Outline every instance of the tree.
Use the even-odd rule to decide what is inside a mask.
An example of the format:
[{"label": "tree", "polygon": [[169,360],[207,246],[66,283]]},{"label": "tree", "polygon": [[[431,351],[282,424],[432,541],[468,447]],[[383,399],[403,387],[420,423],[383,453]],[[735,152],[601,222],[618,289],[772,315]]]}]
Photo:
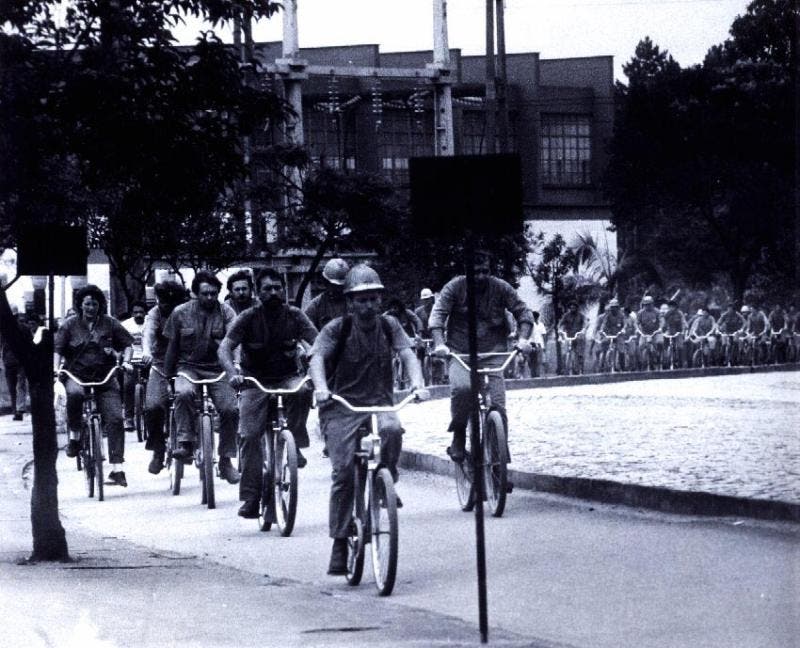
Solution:
[{"label": "tree", "polygon": [[[578,267],[578,256],[567,244],[561,235],[557,234],[545,243],[543,233],[536,234],[529,226],[526,235],[531,252],[536,252],[536,256],[541,258],[536,262],[528,262],[527,268],[539,292],[544,295],[550,297],[552,306],[554,327],[557,327],[563,313],[563,307],[566,289],[565,279],[570,274],[575,272]],[[556,334],[557,373],[563,373],[560,337]]]},{"label": "tree", "polygon": [[721,277],[730,280],[739,299],[756,273],[767,273],[779,284],[792,275],[793,211],[793,138],[788,135],[794,131],[791,50],[797,9],[788,1],[772,2],[757,0],[731,27],[731,40],[710,50],[703,65],[682,69],[647,39],[639,44],[634,57],[624,68],[630,83],[617,86],[615,130],[604,187],[613,204],[614,223],[619,229],[622,248],[649,260],[665,274],[690,283],[708,282]]},{"label": "tree", "polygon": [[[247,85],[233,53],[211,32],[202,33],[193,47],[177,48],[171,32],[185,14],[206,17],[214,26],[230,20],[244,9],[257,18],[273,15],[278,5],[265,0],[91,0],[68,5],[62,19],[55,19],[61,5],[54,0],[18,0],[0,3],[0,97],[0,244],[13,246],[16,228],[26,223],[86,223],[94,240],[107,251],[117,277],[140,279],[150,260],[179,245],[182,255],[191,254],[199,243],[221,255],[233,238],[228,225],[231,215],[229,200],[247,171],[240,141],[270,119],[281,119],[283,103],[269,92]],[[33,559],[67,559],[67,543],[58,519],[55,458],[57,452],[52,402],[52,343],[49,335],[39,349],[26,346],[15,336],[5,293],[0,298],[0,326],[23,362],[31,382],[33,435],[36,484],[32,500]]]}]

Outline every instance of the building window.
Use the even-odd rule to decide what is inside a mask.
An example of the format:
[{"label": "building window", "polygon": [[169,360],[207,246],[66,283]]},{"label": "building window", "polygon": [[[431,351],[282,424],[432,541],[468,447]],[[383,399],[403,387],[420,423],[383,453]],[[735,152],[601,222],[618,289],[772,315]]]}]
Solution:
[{"label": "building window", "polygon": [[409,161],[412,156],[433,156],[433,131],[430,113],[416,113],[408,108],[386,109],[386,104],[384,104],[378,136],[378,144],[382,170],[385,175],[397,184],[407,184],[409,180]]},{"label": "building window", "polygon": [[585,115],[541,114],[541,174],[543,184],[563,186],[567,185],[578,186],[591,184],[591,140],[590,117]]},{"label": "building window", "polygon": [[333,168],[352,170],[356,168],[356,136],[355,123],[349,112],[328,112],[323,104],[322,108],[315,106],[310,110],[304,111],[304,131],[305,143],[312,160],[315,164]]}]

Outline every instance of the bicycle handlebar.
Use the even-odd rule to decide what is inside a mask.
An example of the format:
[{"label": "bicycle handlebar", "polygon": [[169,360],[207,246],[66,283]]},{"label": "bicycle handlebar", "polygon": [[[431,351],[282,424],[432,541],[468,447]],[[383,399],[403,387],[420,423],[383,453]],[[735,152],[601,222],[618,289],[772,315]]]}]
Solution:
[{"label": "bicycle handlebar", "polygon": [[[517,348],[510,352],[490,352],[477,354],[478,359],[483,358],[501,356],[508,356],[500,367],[484,368],[479,369],[476,371],[480,374],[499,373],[504,371],[510,363],[520,352]],[[462,360],[459,354],[450,353],[449,356],[457,361],[462,367],[468,371],[471,371],[470,366]]]},{"label": "bicycle handlebar", "polygon": [[68,376],[74,382],[83,387],[92,387],[101,386],[107,383],[115,372],[119,370],[119,366],[114,366],[102,381],[98,382],[83,382],[70,372],[63,368],[58,370],[58,373],[62,373]]},{"label": "bicycle handlebar", "polygon": [[336,394],[331,394],[331,399],[343,404],[346,408],[353,412],[364,413],[387,413],[396,412],[403,408],[410,402],[417,399],[416,392],[412,392],[398,403],[392,406],[355,406],[351,404],[344,398]]},{"label": "bicycle handlebar", "polygon": [[177,375],[187,380],[191,383],[197,385],[208,384],[212,384],[220,381],[225,377],[225,373],[223,370],[216,378],[206,379],[196,379],[183,372],[178,372]]},{"label": "bicycle handlebar", "polygon": [[266,394],[275,395],[286,395],[295,394],[310,381],[310,377],[306,376],[293,388],[289,389],[281,388],[277,389],[267,388],[255,378],[251,376],[243,376],[243,379],[252,383],[261,391]]},{"label": "bicycle handlebar", "polygon": [[577,332],[574,336],[569,336],[563,331],[559,331],[559,335],[562,339],[570,342],[586,335],[583,330]]}]

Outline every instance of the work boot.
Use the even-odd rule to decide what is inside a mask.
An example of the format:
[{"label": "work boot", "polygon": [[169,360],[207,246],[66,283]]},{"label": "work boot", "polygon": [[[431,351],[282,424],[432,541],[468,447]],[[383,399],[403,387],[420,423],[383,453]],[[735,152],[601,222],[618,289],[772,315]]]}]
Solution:
[{"label": "work boot", "polygon": [[69,439],[65,451],[66,456],[72,458],[77,457],[80,451],[80,441],[77,439]]},{"label": "work boot", "polygon": [[106,483],[110,485],[117,485],[121,486],[126,487],[128,486],[125,475],[124,471],[113,471],[109,473],[107,482]]},{"label": "work boot", "polygon": [[246,519],[255,519],[259,517],[260,509],[259,502],[256,498],[252,500],[246,500],[240,507],[238,511],[238,515]]},{"label": "work boot", "polygon": [[124,427],[125,431],[131,431],[135,429],[135,423],[133,419],[134,418],[126,417],[124,419]]},{"label": "work boot", "polygon": [[19,411],[15,411],[13,415],[13,420],[16,421],[22,421],[23,419],[23,413]]},{"label": "work boot", "polygon": [[348,542],[346,538],[334,538],[327,575],[347,575],[347,566]]},{"label": "work boot", "polygon": [[237,484],[240,480],[240,474],[232,465],[230,458],[226,457],[220,457],[218,464],[218,466],[220,477],[224,478],[229,484]]},{"label": "work boot", "polygon": [[297,464],[298,468],[304,468],[307,464],[307,460],[301,452],[299,448],[297,450]]},{"label": "work boot", "polygon": [[450,446],[447,450],[447,453],[455,463],[459,463],[463,462],[465,453],[465,436],[454,432],[452,441]]},{"label": "work boot", "polygon": [[163,468],[164,464],[164,449],[154,450],[151,460],[148,466],[148,472],[155,475],[159,474]]}]

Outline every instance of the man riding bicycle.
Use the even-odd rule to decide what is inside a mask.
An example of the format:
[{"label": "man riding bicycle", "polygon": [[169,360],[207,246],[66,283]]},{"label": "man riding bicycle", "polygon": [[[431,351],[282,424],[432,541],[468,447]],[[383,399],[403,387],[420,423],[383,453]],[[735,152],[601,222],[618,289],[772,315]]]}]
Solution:
[{"label": "man riding bicycle", "polygon": [[[407,336],[395,319],[380,314],[384,287],[376,271],[365,265],[357,265],[348,272],[343,288],[352,314],[330,321],[319,333],[312,349],[309,371],[315,387],[315,397],[319,407],[320,424],[327,441],[332,470],[329,516],[329,533],[333,543],[328,573],[334,576],[347,573],[347,541],[354,497],[353,470],[359,427],[370,415],[351,411],[330,397],[333,392],[356,406],[384,406],[393,404],[392,354],[398,352],[411,382],[411,387],[422,399],[427,397],[420,368]],[[397,467],[402,445],[402,427],[396,413],[379,413],[378,418],[381,440],[381,461],[397,481]]]},{"label": "man riding bicycle", "polygon": [[146,314],[142,340],[142,363],[155,369],[149,373],[145,398],[144,419],[148,434],[145,448],[153,452],[148,471],[152,474],[159,474],[163,467],[166,447],[165,432],[169,393],[169,382],[164,367],[164,361],[168,340],[164,333],[165,326],[174,308],[186,301],[185,289],[177,282],[158,282],[154,288],[157,304]]},{"label": "man riding bicycle", "polygon": [[613,338],[613,342],[619,358],[623,358],[625,349],[623,335],[627,323],[625,314],[621,308],[618,299],[612,298],[608,303],[601,322],[598,327],[598,342],[602,361],[604,360],[610,348],[611,342],[609,337]]},{"label": "man riding bicycle", "polygon": [[707,306],[703,305],[699,310],[698,314],[693,320],[688,333],[690,339],[694,337],[705,337],[706,346],[702,347],[702,339],[696,342],[702,350],[708,364],[711,357],[713,357],[716,346],[716,340],[713,334],[716,329],[716,322],[713,316],[711,315]]},{"label": "man riding bicycle", "polygon": [[[178,372],[186,373],[196,379],[213,379],[223,371],[217,356],[218,347],[235,317],[235,313],[229,306],[218,301],[221,282],[209,271],[200,271],[194,277],[191,287],[197,298],[175,308],[167,321],[164,334],[168,341],[164,365],[166,375],[173,376]],[[239,483],[239,474],[230,461],[237,455],[236,434],[238,414],[234,389],[225,381],[208,384],[208,391],[220,418],[218,454],[218,467],[220,475],[231,484]],[[196,401],[197,387],[184,377],[177,375],[174,382],[175,390],[175,421],[178,445],[172,455],[177,459],[187,459],[193,455],[197,432],[195,425],[197,416]]]},{"label": "man riding bicycle", "polygon": [[[140,361],[142,356],[142,339],[147,307],[143,301],[135,301],[132,305],[130,318],[121,321],[122,326],[130,333],[133,339],[131,360],[135,362]],[[136,427],[134,423],[135,397],[135,389],[137,378],[135,372],[127,372],[124,377],[124,390],[123,394],[124,408],[124,430],[132,430]]]},{"label": "man riding bicycle", "polygon": [[761,361],[766,361],[766,347],[768,338],[770,331],[768,318],[760,308],[752,307],[745,316],[746,323],[745,330],[746,334],[754,337],[754,349],[757,349],[760,356]]},{"label": "man riding bicycle", "polygon": [[[474,260],[476,313],[478,353],[507,351],[507,329],[506,311],[511,311],[517,323],[517,340],[515,346],[526,355],[531,352],[530,336],[533,324],[532,312],[509,283],[491,275],[491,253],[477,252]],[[469,350],[466,277],[462,274],[452,279],[443,287],[433,308],[429,322],[435,346],[434,354],[446,359],[450,353],[467,354]],[[451,423],[448,430],[454,434],[447,452],[453,461],[460,462],[464,460],[466,429],[472,407],[470,375],[460,364],[451,360],[449,367]],[[505,412],[505,386],[503,377],[493,373],[489,379],[489,390],[493,403],[500,412],[507,427]],[[484,359],[482,367],[502,366],[502,357]],[[447,329],[447,345],[444,339],[445,325]]]},{"label": "man riding bicycle", "polygon": [[663,337],[660,332],[661,324],[661,316],[659,312],[655,307],[654,298],[646,294],[641,301],[642,307],[637,313],[636,323],[637,331],[640,335],[639,342],[640,355],[649,342],[654,348],[659,349],[663,343]]},{"label": "man riding bicycle", "polygon": [[684,342],[684,338],[687,328],[686,318],[675,300],[671,300],[667,302],[667,309],[663,316],[661,328],[662,333],[666,335],[672,336],[672,345],[676,352],[677,363],[677,367],[683,366]]},{"label": "man riding bicycle", "polygon": [[[96,382],[102,380],[117,363],[117,352],[122,354],[123,368],[130,370],[133,338],[122,326],[118,320],[106,314],[106,299],[102,291],[95,285],[89,284],[75,292],[74,307],[77,313],[64,321],[57,332],[54,345],[54,365],[57,373],[63,368],[74,374],[81,382]],[[124,435],[121,400],[118,381],[111,379],[95,391],[103,427],[108,437],[108,448],[111,470],[108,476],[110,483],[127,487],[126,477],[122,467],[124,460]],[[76,457],[80,451],[80,443],[85,389],[68,377],[65,382],[69,439],[66,451],[67,457]]]},{"label": "man riding bicycle", "polygon": [[[557,327],[559,333],[564,335],[569,338],[575,338],[571,343],[573,346],[573,350],[577,357],[578,366],[580,371],[583,371],[585,341],[583,333],[587,325],[586,317],[581,312],[577,301],[571,300],[568,305],[568,310],[561,318]],[[569,373],[569,368],[565,366],[565,372]],[[565,353],[568,349],[562,349]]]},{"label": "man riding bicycle", "polygon": [[[243,502],[237,514],[245,518],[258,518],[263,459],[261,439],[269,420],[270,397],[245,380],[243,376],[252,376],[265,386],[271,388],[294,388],[304,373],[302,361],[317,335],[317,330],[307,316],[298,308],[286,304],[284,277],[272,268],[262,268],[257,272],[255,282],[261,303],[240,314],[231,326],[219,349],[218,355],[233,388],[240,390],[239,411],[239,432],[241,456],[241,478],[238,498]],[[307,461],[299,449],[310,447],[306,424],[308,414],[307,401],[300,393],[284,397],[288,426],[294,437],[297,448],[298,468],[304,467]],[[234,350],[241,345],[241,373],[234,366]]]}]

